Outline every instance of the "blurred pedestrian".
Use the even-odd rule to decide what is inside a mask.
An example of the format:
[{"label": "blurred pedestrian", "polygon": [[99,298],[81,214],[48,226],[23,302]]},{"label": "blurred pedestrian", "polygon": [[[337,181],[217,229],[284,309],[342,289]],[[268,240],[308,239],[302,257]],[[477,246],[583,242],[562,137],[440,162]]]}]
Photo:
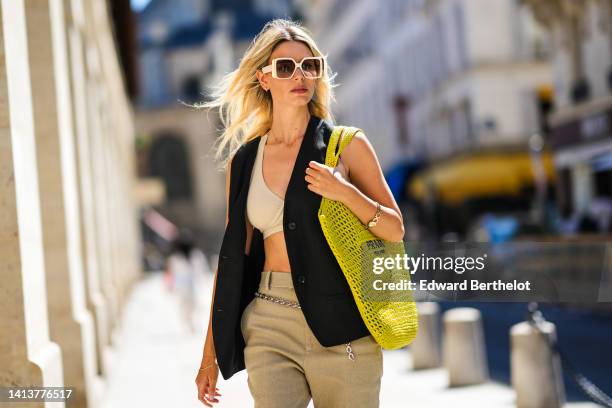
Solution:
[{"label": "blurred pedestrian", "polygon": [[186,324],[191,333],[195,333],[194,317],[194,313],[196,306],[196,296],[199,279],[203,274],[207,264],[205,256],[202,251],[195,246],[193,234],[189,229],[182,229],[173,243],[172,252],[167,260],[167,272],[171,277],[172,285],[172,289],[177,295],[180,305],[181,318]]},{"label": "blurred pedestrian", "polygon": [[590,204],[589,211],[591,216],[595,221],[597,225],[599,233],[607,233],[612,226],[612,198],[603,196],[598,196],[594,197]]}]

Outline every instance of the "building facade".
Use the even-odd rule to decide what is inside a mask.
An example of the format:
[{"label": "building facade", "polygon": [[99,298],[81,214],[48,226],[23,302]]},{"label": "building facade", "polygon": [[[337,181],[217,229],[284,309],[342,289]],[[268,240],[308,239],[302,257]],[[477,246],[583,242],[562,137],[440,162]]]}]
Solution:
[{"label": "building facade", "polygon": [[540,129],[540,119],[537,112],[538,88],[550,86],[552,79],[550,67],[546,60],[548,49],[547,36],[535,22],[529,10],[516,0],[450,0],[444,1],[422,0],[388,0],[383,2],[336,0],[318,3],[311,17],[321,45],[329,55],[330,64],[338,73],[339,86],[336,109],[340,120],[364,128],[376,148],[384,168],[403,160],[422,157],[434,160],[483,145],[526,143],[528,136]]},{"label": "building facade", "polygon": [[[0,150],[0,307],[0,383],[5,386],[26,387],[70,387],[74,389],[69,405],[75,407],[93,407],[99,404],[112,365],[111,354],[125,301],[134,283],[140,278],[139,237],[134,190],[136,179],[133,149],[134,123],[114,37],[109,2],[102,0],[25,1],[21,0],[1,0],[0,5]],[[28,406],[68,406],[63,402],[28,402]]]},{"label": "building facade", "polygon": [[612,231],[611,213],[612,209],[612,1],[600,1],[583,0],[575,2],[558,1],[528,2],[531,8],[542,23],[547,27],[553,38],[553,52],[552,59],[554,71],[555,108],[550,118],[551,136],[549,141],[555,152],[555,163],[559,176],[559,207],[564,216],[590,216],[600,224],[595,229],[603,233]]}]

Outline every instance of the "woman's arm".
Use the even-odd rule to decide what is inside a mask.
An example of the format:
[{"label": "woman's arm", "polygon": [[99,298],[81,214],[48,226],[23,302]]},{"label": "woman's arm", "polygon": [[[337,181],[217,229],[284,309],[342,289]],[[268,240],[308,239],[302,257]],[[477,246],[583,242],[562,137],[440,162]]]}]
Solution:
[{"label": "woman's arm", "polygon": [[394,242],[401,242],[404,237],[404,227],[402,214],[387,184],[374,150],[364,133],[361,131],[356,133],[352,139],[342,152],[340,157],[346,169],[350,182],[341,175],[341,173],[312,160],[306,171],[306,179],[309,183],[309,189],[330,199],[341,201],[359,218],[362,223],[367,224],[374,216],[376,212],[376,200],[380,203],[382,212],[377,225],[371,228],[372,233],[383,239]]}]

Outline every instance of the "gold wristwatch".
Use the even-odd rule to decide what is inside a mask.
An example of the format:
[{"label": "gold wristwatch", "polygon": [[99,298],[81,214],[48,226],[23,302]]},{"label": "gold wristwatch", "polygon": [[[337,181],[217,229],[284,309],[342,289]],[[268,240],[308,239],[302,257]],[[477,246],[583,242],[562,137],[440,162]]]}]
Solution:
[{"label": "gold wristwatch", "polygon": [[382,214],[382,211],[380,203],[376,202],[376,206],[377,206],[375,215],[374,216],[367,224],[366,226],[366,230],[373,227],[377,225],[379,219]]}]

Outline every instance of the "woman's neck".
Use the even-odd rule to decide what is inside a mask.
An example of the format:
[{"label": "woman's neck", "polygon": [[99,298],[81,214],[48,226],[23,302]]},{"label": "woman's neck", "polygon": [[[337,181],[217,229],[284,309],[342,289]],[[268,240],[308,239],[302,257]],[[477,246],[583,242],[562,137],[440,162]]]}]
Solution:
[{"label": "woman's neck", "polygon": [[274,144],[283,143],[281,144],[291,145],[302,138],[305,133],[307,127],[311,116],[307,105],[296,109],[295,107],[280,109],[273,109],[273,119],[271,128],[269,132],[268,143]]}]

